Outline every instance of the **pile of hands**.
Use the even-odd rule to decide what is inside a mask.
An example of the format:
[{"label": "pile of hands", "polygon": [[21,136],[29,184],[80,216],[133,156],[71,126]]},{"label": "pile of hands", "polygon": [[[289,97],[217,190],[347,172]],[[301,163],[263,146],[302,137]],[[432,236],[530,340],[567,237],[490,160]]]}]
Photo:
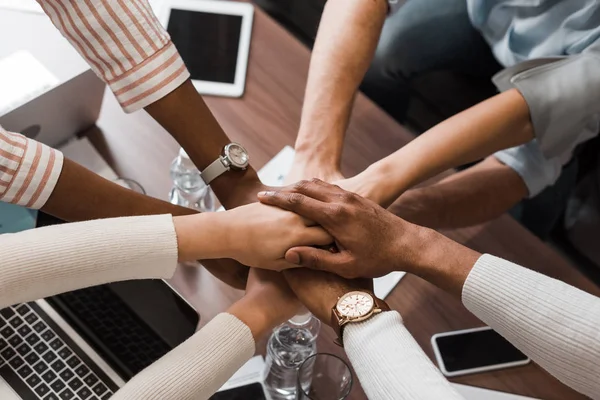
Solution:
[{"label": "pile of hands", "polygon": [[[282,188],[270,188],[260,184],[246,191],[245,205],[231,209],[224,214],[228,235],[218,242],[229,252],[229,256],[245,266],[233,265],[221,279],[239,288],[245,285],[246,295],[228,310],[249,326],[255,337],[268,333],[271,329],[301,311],[304,306],[325,324],[330,324],[331,310],[341,295],[353,290],[373,290],[373,278],[383,276],[395,270],[409,270],[411,254],[419,250],[397,238],[419,235],[418,227],[395,216],[375,202],[368,199],[373,193],[369,191],[370,184],[359,175],[346,180],[338,170],[311,170],[297,164],[286,181],[294,183]],[[297,180],[312,175],[324,179]],[[404,255],[401,260],[395,257],[399,252]],[[398,265],[408,259],[407,265]]]}]

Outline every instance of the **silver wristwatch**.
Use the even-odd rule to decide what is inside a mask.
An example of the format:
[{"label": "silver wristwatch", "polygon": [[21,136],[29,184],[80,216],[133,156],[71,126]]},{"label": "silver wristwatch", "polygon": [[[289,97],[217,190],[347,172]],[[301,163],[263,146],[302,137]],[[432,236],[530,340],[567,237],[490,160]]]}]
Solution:
[{"label": "silver wristwatch", "polygon": [[201,177],[207,186],[215,179],[227,171],[232,170],[239,170],[237,171],[245,170],[249,164],[249,156],[247,150],[242,145],[232,142],[224,147],[221,156],[220,156],[200,173]]}]

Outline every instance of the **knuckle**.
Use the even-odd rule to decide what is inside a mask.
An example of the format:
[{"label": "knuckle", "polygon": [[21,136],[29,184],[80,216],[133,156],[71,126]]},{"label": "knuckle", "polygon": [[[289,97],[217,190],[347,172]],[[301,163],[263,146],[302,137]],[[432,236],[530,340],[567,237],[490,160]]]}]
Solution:
[{"label": "knuckle", "polygon": [[294,191],[301,192],[306,189],[311,182],[310,182],[306,180],[300,180],[293,185],[293,189]]},{"label": "knuckle", "polygon": [[288,202],[293,205],[298,205],[302,204],[304,197],[304,196],[298,193],[292,193],[288,195]]}]

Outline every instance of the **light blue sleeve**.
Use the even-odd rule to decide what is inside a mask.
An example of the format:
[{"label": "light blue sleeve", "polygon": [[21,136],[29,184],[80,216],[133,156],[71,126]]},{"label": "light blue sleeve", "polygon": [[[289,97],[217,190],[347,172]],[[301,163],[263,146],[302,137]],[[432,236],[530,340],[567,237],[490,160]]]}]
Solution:
[{"label": "light blue sleeve", "polygon": [[556,182],[560,175],[563,165],[568,161],[569,157],[556,157],[549,159],[545,158],[536,139],[529,143],[497,152],[494,155],[499,161],[511,168],[521,176],[528,189],[530,198],[534,197],[547,187],[552,185]]}]

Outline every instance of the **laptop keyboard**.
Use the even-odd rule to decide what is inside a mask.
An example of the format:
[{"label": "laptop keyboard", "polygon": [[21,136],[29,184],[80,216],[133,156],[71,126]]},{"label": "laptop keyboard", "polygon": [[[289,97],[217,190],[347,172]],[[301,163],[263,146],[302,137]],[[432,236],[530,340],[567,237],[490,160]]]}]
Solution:
[{"label": "laptop keyboard", "polygon": [[62,300],[74,317],[86,326],[94,328],[92,341],[96,339],[105,345],[112,354],[117,354],[119,359],[124,365],[127,374],[135,375],[171,350],[171,347],[149,328],[146,323],[134,314],[125,303],[108,287],[101,285],[58,295],[50,300],[57,299]]},{"label": "laptop keyboard", "polygon": [[114,394],[107,386],[57,334],[55,330],[47,324],[31,305],[23,303],[0,310],[0,374],[24,400],[34,399],[53,400],[106,400]]}]

